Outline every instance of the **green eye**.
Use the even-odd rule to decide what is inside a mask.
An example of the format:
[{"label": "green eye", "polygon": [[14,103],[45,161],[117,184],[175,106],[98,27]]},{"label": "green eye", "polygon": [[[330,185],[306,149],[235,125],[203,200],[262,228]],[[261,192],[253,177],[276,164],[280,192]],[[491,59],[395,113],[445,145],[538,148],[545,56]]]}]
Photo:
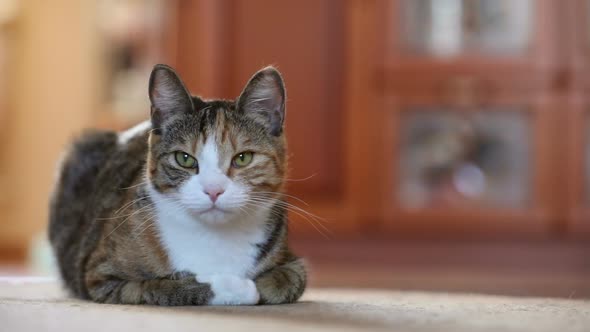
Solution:
[{"label": "green eye", "polygon": [[244,167],[248,165],[252,162],[253,156],[253,152],[243,152],[238,154],[233,158],[232,165],[233,166],[237,168],[240,168]]},{"label": "green eye", "polygon": [[197,168],[198,164],[196,159],[188,154],[180,151],[176,151],[178,152],[175,152],[175,159],[179,166],[180,166],[184,168]]}]

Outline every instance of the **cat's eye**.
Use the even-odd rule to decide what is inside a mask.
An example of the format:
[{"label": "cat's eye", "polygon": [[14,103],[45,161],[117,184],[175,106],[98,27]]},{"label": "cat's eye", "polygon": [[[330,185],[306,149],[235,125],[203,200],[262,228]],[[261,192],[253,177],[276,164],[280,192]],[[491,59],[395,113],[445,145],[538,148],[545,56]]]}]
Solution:
[{"label": "cat's eye", "polygon": [[176,153],[175,151],[175,159],[179,166],[180,166],[184,168],[197,168],[198,164],[196,159],[190,155],[186,153],[181,151],[177,151]]},{"label": "cat's eye", "polygon": [[246,166],[250,164],[252,162],[253,158],[253,152],[242,152],[238,154],[237,154],[232,161],[232,166],[237,168],[241,168]]}]

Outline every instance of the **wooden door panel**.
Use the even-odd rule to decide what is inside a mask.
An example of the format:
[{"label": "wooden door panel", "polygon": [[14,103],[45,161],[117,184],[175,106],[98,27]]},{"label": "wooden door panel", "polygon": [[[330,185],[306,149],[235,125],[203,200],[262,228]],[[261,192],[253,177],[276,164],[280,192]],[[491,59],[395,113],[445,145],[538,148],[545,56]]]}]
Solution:
[{"label": "wooden door panel", "polygon": [[295,180],[309,178],[308,180],[290,182],[289,186],[294,192],[304,194],[337,194],[340,188],[342,170],[341,143],[338,138],[342,136],[341,129],[343,114],[340,103],[341,84],[342,20],[341,5],[339,1],[320,1],[308,0],[293,2],[280,2],[269,0],[258,0],[254,1],[234,1],[233,11],[232,48],[232,91],[239,91],[253,72],[263,66],[270,64],[276,65],[283,74],[286,81],[288,102],[287,111],[287,131],[289,142],[291,178]]},{"label": "wooden door panel", "polygon": [[[231,99],[239,94],[244,85],[255,71],[267,65],[276,65],[284,76],[287,88],[287,133],[289,141],[290,174],[289,191],[308,197],[316,195],[338,197],[342,188],[344,163],[342,141],[344,112],[342,108],[344,15],[345,2],[334,0],[321,1],[307,0],[292,2],[280,2],[269,0],[239,1],[212,1],[203,0],[189,3],[179,2],[177,66],[192,91]],[[200,44],[199,39],[208,42]]]}]

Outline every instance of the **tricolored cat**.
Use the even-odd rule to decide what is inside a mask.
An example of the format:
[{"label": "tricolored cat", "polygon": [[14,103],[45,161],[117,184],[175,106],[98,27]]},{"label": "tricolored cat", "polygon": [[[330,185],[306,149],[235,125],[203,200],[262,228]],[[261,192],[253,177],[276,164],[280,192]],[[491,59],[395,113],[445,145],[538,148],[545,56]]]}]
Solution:
[{"label": "tricolored cat", "polygon": [[296,301],[303,293],[306,283],[306,272],[302,261],[289,251],[287,243],[287,217],[283,186],[287,165],[284,125],[286,94],[281,74],[270,66],[254,74],[237,100],[205,100],[191,95],[173,69],[164,65],[155,65],[149,81],[149,97],[151,101],[151,119],[125,132],[97,131],[87,132],[74,141],[60,166],[59,176],[51,202],[49,234],[65,286],[77,297],[105,303],[169,305],[241,305],[290,303]]}]

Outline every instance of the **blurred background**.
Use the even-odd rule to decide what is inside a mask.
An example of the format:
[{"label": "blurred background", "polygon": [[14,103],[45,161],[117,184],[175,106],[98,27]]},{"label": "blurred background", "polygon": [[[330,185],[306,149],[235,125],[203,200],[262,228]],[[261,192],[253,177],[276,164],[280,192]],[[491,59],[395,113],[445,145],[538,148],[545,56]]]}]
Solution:
[{"label": "blurred background", "polygon": [[270,63],[282,70],[288,90],[287,123],[291,163],[288,184],[289,194],[302,199],[290,201],[318,217],[292,214],[292,243],[298,253],[309,258],[312,286],[383,288],[473,292],[535,296],[590,297],[590,29],[590,0],[308,0],[286,1],[260,0],[0,0],[0,275],[45,275],[51,273],[45,235],[48,199],[59,154],[73,135],[86,127],[124,129],[148,117],[147,81],[154,63],[168,63],[177,69],[193,93],[208,97],[235,98],[252,73]]}]

